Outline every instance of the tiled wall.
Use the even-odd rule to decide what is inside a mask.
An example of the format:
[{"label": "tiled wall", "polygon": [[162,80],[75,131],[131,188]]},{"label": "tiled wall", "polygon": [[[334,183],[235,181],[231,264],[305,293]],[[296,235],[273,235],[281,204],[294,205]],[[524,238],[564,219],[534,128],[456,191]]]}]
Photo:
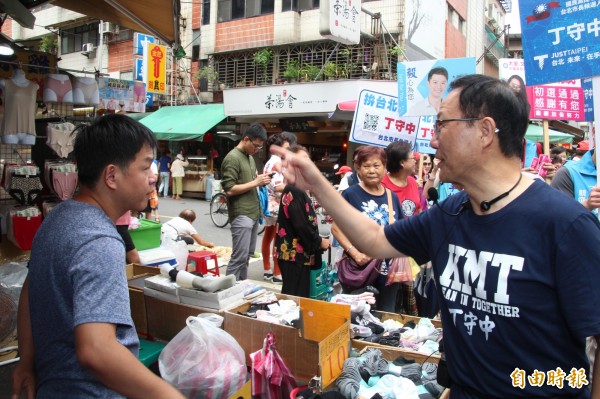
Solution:
[{"label": "tiled wall", "polygon": [[457,58],[466,57],[466,38],[464,34],[463,34],[451,24],[446,21],[446,37],[445,50],[446,58]]},{"label": "tiled wall", "polygon": [[247,19],[231,21],[223,23],[217,24],[216,41],[215,50],[218,52],[257,47],[269,46],[273,44],[274,32],[274,15],[267,15]]},{"label": "tiled wall", "polygon": [[115,43],[111,43],[109,47],[108,72],[112,72],[125,71],[132,70],[134,65],[133,46],[133,41],[125,41],[123,42]]}]

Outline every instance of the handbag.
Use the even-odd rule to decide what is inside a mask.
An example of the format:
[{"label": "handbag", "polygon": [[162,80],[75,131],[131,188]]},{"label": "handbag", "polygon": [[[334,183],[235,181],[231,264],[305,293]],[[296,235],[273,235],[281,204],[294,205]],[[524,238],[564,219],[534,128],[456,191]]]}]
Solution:
[{"label": "handbag", "polygon": [[370,262],[363,266],[357,264],[351,256],[344,251],[344,252],[341,258],[337,263],[337,268],[338,278],[343,288],[347,291],[353,291],[373,284],[379,275],[379,268],[382,262],[380,259],[372,259]]}]

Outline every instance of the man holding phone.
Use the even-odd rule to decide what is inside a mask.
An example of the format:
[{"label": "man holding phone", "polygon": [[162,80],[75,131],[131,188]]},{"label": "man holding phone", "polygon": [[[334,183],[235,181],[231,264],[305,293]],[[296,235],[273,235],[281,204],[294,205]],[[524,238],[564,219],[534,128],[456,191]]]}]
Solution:
[{"label": "man holding phone", "polygon": [[221,167],[222,175],[221,185],[228,198],[228,210],[232,236],[232,255],[225,274],[234,274],[237,280],[246,280],[250,256],[255,252],[258,224],[261,213],[257,187],[270,184],[271,178],[268,174],[257,174],[256,166],[253,155],[262,149],[267,137],[266,129],[260,124],[256,123],[249,126],[244,132],[242,138],[236,147],[228,153],[224,159]]}]

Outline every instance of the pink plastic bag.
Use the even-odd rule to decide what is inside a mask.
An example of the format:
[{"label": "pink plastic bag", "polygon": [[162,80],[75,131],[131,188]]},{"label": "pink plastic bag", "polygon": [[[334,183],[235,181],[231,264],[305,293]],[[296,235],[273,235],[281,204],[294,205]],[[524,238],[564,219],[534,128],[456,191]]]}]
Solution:
[{"label": "pink plastic bag", "polygon": [[264,341],[263,348],[249,355],[252,361],[252,395],[264,399],[285,399],[290,398],[290,394],[296,386],[296,383],[291,372],[275,348],[275,339],[273,333],[268,333]]}]

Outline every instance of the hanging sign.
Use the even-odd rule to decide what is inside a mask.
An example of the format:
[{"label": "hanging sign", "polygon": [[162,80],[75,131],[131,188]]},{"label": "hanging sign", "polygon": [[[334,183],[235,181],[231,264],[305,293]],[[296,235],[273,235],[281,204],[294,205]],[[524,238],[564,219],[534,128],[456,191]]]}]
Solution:
[{"label": "hanging sign", "polygon": [[151,43],[145,43],[144,50],[143,65],[145,66],[144,71],[144,81],[147,85],[147,91],[153,93],[166,94],[166,77],[167,51],[166,46],[158,45]]}]

